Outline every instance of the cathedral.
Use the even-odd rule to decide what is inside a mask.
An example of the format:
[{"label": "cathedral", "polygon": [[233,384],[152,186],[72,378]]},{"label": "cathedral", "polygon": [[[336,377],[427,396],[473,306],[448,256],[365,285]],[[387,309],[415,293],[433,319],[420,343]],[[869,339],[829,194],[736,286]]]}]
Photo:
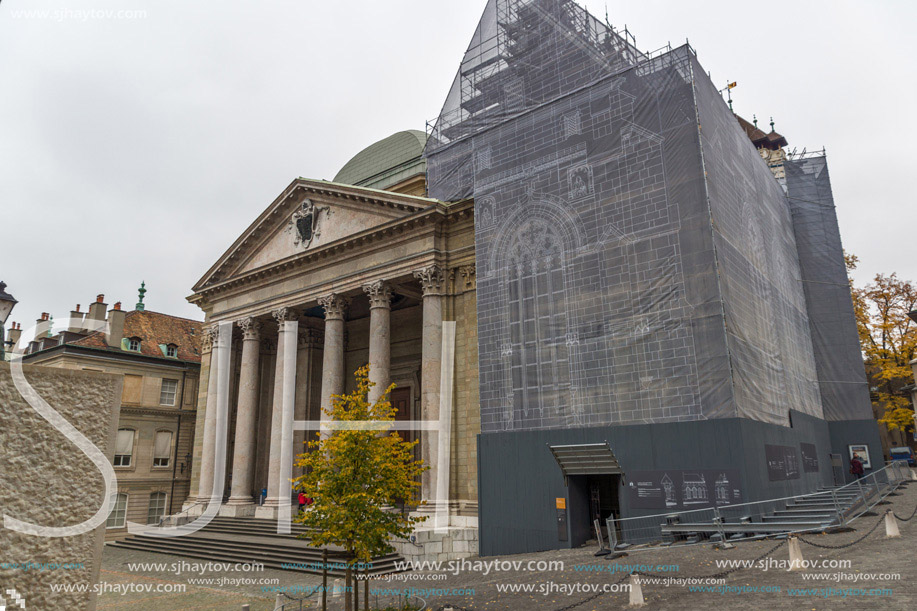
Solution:
[{"label": "cathedral", "polygon": [[[845,480],[835,466],[855,444],[882,456],[864,374],[825,155],[786,155],[787,139],[734,115],[688,46],[641,51],[630,34],[597,19],[571,0],[489,0],[432,131],[401,131],[357,153],[331,181],[296,178],[275,198],[196,284],[190,300],[205,312],[210,332],[203,351],[192,494],[205,501],[218,482],[227,492],[221,515],[275,517],[291,500],[289,454],[283,454],[283,436],[292,433],[295,449],[319,430],[331,396],[353,389],[355,369],[368,363],[377,390],[395,383],[392,398],[403,435],[420,441],[417,455],[433,467],[423,478],[421,494],[439,529],[455,543],[452,555],[517,553],[576,546],[590,538],[594,518],[601,521],[800,494]],[[221,439],[212,390],[219,381],[213,355],[220,343],[228,361],[229,422]],[[219,333],[219,323],[231,323],[232,333]],[[215,459],[225,443],[225,465]]]}]

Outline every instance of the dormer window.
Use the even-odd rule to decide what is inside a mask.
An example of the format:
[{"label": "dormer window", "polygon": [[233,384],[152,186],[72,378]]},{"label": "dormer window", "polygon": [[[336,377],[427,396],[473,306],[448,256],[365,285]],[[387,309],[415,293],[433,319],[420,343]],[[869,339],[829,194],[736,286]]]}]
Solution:
[{"label": "dormer window", "polygon": [[130,338],[128,341],[128,350],[137,352],[141,352],[141,340],[138,338]]},{"label": "dormer window", "polygon": [[166,356],[172,358],[177,358],[177,346],[173,344],[168,344],[166,347]]}]

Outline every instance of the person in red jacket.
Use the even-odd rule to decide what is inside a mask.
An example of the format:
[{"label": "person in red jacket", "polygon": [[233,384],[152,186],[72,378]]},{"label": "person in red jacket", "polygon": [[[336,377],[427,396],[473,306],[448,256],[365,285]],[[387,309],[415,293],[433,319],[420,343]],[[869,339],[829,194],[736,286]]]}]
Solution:
[{"label": "person in red jacket", "polygon": [[864,474],[864,469],[863,464],[860,460],[858,454],[854,453],[853,457],[850,462],[851,467],[850,472],[854,475],[856,479],[862,478]]},{"label": "person in red jacket", "polygon": [[307,499],[306,495],[302,492],[300,492],[298,496],[298,499],[299,511],[303,511],[305,507],[307,504]]}]

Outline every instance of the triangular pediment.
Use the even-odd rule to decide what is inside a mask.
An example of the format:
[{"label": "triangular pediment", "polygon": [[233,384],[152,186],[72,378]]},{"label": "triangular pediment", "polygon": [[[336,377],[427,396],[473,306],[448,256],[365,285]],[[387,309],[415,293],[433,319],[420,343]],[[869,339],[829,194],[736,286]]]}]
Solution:
[{"label": "triangular pediment", "polygon": [[436,200],[315,180],[297,179],[253,222],[194,287],[196,291],[213,284],[222,282],[263,269],[322,248],[361,233],[411,215],[435,204]]}]

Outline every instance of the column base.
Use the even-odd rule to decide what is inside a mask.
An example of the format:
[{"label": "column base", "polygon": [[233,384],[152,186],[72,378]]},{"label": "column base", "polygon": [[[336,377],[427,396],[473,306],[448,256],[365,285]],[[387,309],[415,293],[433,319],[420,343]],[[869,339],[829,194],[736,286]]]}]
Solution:
[{"label": "column base", "polygon": [[[269,499],[263,504],[265,505],[255,506],[253,516],[258,519],[265,519],[274,520],[278,519],[280,506],[280,503],[271,504]],[[297,515],[295,510],[291,512],[291,516]]]},{"label": "column base", "polygon": [[250,517],[255,516],[256,507],[253,501],[243,502],[238,502],[234,503],[231,501],[223,505],[222,505],[218,513],[219,516],[230,517]]}]

